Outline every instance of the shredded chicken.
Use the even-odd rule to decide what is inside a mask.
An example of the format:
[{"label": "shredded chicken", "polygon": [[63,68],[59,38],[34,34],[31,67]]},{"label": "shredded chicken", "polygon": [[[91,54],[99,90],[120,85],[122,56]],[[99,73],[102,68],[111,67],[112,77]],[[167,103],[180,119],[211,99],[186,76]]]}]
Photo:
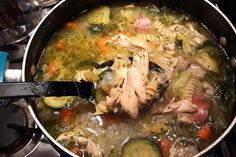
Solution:
[{"label": "shredded chicken", "polygon": [[132,88],[133,88],[137,96],[139,101],[143,103],[145,103],[147,98],[146,97],[145,87],[145,83],[143,79],[142,78],[141,72],[136,67],[133,67],[129,68],[127,75],[127,83],[130,83],[131,87]]},{"label": "shredded chicken", "polygon": [[[99,102],[96,106],[96,114],[102,114],[103,112],[107,112],[107,110],[115,112],[119,108],[129,114],[132,118],[136,118],[139,112],[139,108],[143,107],[147,101],[148,98],[146,92],[146,83],[148,83],[149,64],[148,51],[141,51],[134,56],[132,65],[125,60],[127,59],[116,59],[112,67],[115,72],[115,80],[119,79],[119,83],[114,86],[108,91],[108,95],[104,101]],[[165,78],[161,76],[155,76],[159,73],[153,73],[155,80],[155,88],[157,88],[157,85],[164,83]],[[153,88],[147,88],[150,90]],[[154,96],[156,95],[151,95]]]},{"label": "shredded chicken", "polygon": [[106,104],[108,107],[112,107],[114,103],[119,103],[119,99],[117,99],[121,96],[122,90],[120,87],[115,87],[117,88],[112,88],[110,91],[109,96],[106,96]]},{"label": "shredded chicken", "polygon": [[202,78],[205,76],[206,72],[206,70],[200,65],[196,63],[194,63],[190,65],[189,70],[192,74],[192,75],[197,77]]},{"label": "shredded chicken", "polygon": [[148,53],[139,53],[139,55],[134,56],[133,59],[133,66],[137,68],[140,72],[142,75],[145,81],[145,77],[146,78],[149,71],[149,60]]},{"label": "shredded chicken", "polygon": [[127,112],[132,118],[136,118],[138,115],[138,110],[139,112],[138,105],[138,99],[133,88],[132,88],[131,84],[127,83],[123,88],[124,90],[120,98],[120,103],[126,113]]},{"label": "shredded chicken", "polygon": [[[96,114],[106,113],[110,111],[116,112],[118,107],[122,109],[129,114],[132,118],[136,118],[138,115],[139,108],[142,108],[145,103],[152,98],[152,94],[150,98],[150,93],[153,93],[154,90],[149,92],[149,96],[147,98],[146,89],[146,83],[148,83],[149,63],[149,55],[148,53],[151,47],[149,43],[141,39],[134,37],[129,37],[121,33],[115,36],[109,41],[126,47],[133,47],[131,46],[142,48],[142,50],[134,53],[132,65],[128,58],[115,59],[113,65],[111,66],[112,72],[105,73],[103,78],[100,83],[101,88],[108,94],[104,100],[100,102],[96,105]],[[76,75],[77,82],[78,81],[82,80],[96,83],[98,76],[102,70],[98,71],[99,70],[86,70],[78,71]],[[163,80],[156,79],[155,84],[157,89],[157,85],[162,83],[165,78],[161,77],[156,77]],[[153,90],[152,89],[149,84],[149,90]],[[120,102],[120,107],[118,106]]]},{"label": "shredded chicken", "polygon": [[131,64],[131,62],[128,58],[124,58],[120,59],[115,58],[114,63],[111,68],[113,70],[115,74],[114,73],[115,77],[114,75],[115,82],[114,80],[115,85],[120,86],[123,82],[127,74],[127,70],[128,70],[127,66]]},{"label": "shredded chicken", "polygon": [[161,101],[163,102],[158,102],[152,105],[151,110],[150,109],[151,114],[162,114],[164,109],[166,106],[167,102],[165,101]]},{"label": "shredded chicken", "polygon": [[142,48],[146,50],[151,51],[153,49],[153,45],[144,40],[137,37],[130,37],[129,42],[130,40],[131,45]]},{"label": "shredded chicken", "polygon": [[193,118],[190,114],[186,113],[178,113],[177,116],[177,121],[182,124],[189,124],[193,123],[194,119]]},{"label": "shredded chicken", "polygon": [[95,144],[91,139],[87,138],[86,138],[82,135],[77,133],[74,131],[69,131],[71,132],[67,132],[60,134],[56,140],[59,142],[67,141],[68,143],[68,141],[73,142],[75,146],[81,146],[79,147],[83,146],[85,151],[86,151],[91,154],[91,157],[102,157],[102,150],[99,145]]},{"label": "shredded chicken", "polygon": [[177,113],[188,112],[192,112],[196,111],[197,107],[197,106],[188,100],[184,99],[185,100],[181,100],[176,102],[171,102],[163,109],[163,113],[173,112]]},{"label": "shredded chicken", "polygon": [[129,48],[134,47],[138,47],[149,51],[153,49],[153,45],[144,40],[134,36],[133,37],[129,37],[121,33],[117,34],[119,35],[114,35],[112,38],[109,42],[113,42],[115,44],[125,47]]}]

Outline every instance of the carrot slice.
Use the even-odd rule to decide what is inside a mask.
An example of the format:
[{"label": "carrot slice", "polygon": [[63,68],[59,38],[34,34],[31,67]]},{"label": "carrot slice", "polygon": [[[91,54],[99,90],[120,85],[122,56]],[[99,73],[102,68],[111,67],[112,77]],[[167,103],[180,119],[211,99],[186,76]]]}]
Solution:
[{"label": "carrot slice", "polygon": [[59,116],[60,122],[63,124],[67,124],[71,122],[75,119],[76,115],[76,114],[73,110],[66,108],[65,108],[61,110]]},{"label": "carrot slice", "polygon": [[162,153],[164,157],[168,157],[170,153],[170,145],[169,141],[167,137],[163,137],[160,141],[161,149],[162,149]]},{"label": "carrot slice", "polygon": [[111,51],[111,47],[110,47],[107,45],[109,40],[111,39],[111,36],[102,36],[104,37],[100,37],[98,40],[98,46],[101,51],[106,54],[110,53]]},{"label": "carrot slice", "polygon": [[60,50],[63,50],[65,47],[66,46],[62,43],[60,42],[56,44],[55,47]]},{"label": "carrot slice", "polygon": [[67,22],[66,24],[66,28],[71,29],[76,29],[78,26],[79,25],[75,22]]},{"label": "carrot slice", "polygon": [[49,75],[53,75],[56,71],[56,68],[54,64],[53,63],[49,63],[51,64],[48,64],[47,69],[47,71]]},{"label": "carrot slice", "polygon": [[198,129],[197,135],[200,139],[205,140],[207,140],[211,137],[212,133],[211,129],[209,125],[207,125],[203,126],[199,131]]}]

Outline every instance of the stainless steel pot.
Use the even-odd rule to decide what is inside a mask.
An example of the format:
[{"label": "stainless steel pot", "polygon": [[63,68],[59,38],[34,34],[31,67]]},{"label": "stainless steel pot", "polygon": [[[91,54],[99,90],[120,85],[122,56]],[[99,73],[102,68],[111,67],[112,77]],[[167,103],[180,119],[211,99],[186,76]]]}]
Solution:
[{"label": "stainless steel pot", "polygon": [[[24,58],[22,70],[22,81],[29,81],[33,80],[33,76],[31,74],[31,70],[36,67],[41,54],[43,51],[47,43],[56,31],[62,26],[64,22],[72,18],[77,16],[85,10],[86,10],[97,5],[109,2],[114,2],[111,0],[88,0],[84,1],[72,0],[63,0],[54,7],[40,23],[37,27],[28,44]],[[205,25],[208,29],[212,31],[225,49],[229,58],[232,62],[232,67],[235,71],[236,61],[236,30],[232,24],[229,20],[217,7],[212,4],[207,0],[163,0],[162,2],[158,1],[158,5],[161,3],[170,7],[176,7],[189,13],[196,18]],[[34,119],[39,127],[43,132],[50,140],[53,146],[64,156],[73,156],[73,154],[58,143],[45,129],[40,122],[37,116],[37,111],[33,102],[29,100],[29,109]],[[195,156],[201,156],[209,151],[227,135],[232,128],[236,122],[235,113],[230,124],[223,134],[213,143],[209,146]],[[236,104],[234,108],[236,114]]]}]

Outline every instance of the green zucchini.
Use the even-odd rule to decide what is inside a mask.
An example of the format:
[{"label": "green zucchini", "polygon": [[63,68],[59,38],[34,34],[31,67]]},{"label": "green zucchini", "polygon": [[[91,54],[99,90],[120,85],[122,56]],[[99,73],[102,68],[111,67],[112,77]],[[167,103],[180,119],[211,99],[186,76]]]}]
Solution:
[{"label": "green zucchini", "polygon": [[140,137],[141,138],[137,138],[129,140],[123,147],[122,149],[122,153],[121,157],[160,157],[162,156],[160,148],[153,142],[148,139]]},{"label": "green zucchini", "polygon": [[84,70],[91,69],[98,66],[98,63],[95,62],[90,60],[84,60],[80,62],[76,65],[76,69],[79,70]]},{"label": "green zucchini", "polygon": [[93,10],[88,13],[88,21],[92,24],[108,24],[110,21],[110,14],[111,12],[110,7],[106,6],[102,6]]},{"label": "green zucchini", "polygon": [[62,108],[67,104],[71,102],[74,97],[70,96],[64,96],[62,97],[43,97],[43,101],[45,104],[46,105],[52,108]]}]

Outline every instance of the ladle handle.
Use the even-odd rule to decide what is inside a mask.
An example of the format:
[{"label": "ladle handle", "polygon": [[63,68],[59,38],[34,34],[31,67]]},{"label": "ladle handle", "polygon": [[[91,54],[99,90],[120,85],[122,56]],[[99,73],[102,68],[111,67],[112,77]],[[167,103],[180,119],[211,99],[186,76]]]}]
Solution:
[{"label": "ladle handle", "polygon": [[79,96],[85,98],[89,98],[92,94],[92,83],[84,82],[63,81],[36,81],[34,82],[6,82],[0,83],[0,99],[3,98],[24,98],[31,97],[50,96]]}]

